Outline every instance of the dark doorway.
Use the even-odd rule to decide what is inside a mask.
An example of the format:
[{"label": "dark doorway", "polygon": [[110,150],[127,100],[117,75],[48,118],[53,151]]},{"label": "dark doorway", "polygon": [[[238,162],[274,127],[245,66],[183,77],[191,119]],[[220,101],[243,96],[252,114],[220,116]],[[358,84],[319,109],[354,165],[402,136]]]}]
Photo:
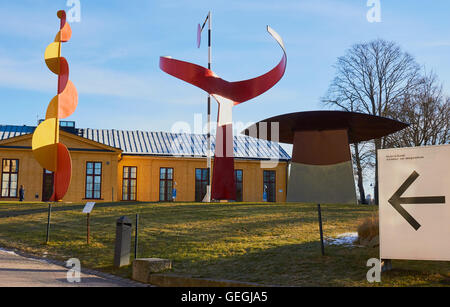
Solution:
[{"label": "dark doorway", "polygon": [[263,178],[264,176],[264,180],[263,187],[264,185],[264,190],[267,194],[267,201],[270,202],[275,202],[276,200],[276,172],[274,171],[264,171]]},{"label": "dark doorway", "polygon": [[209,183],[209,170],[207,169],[196,169],[195,172],[195,201],[198,202],[202,202],[205,196],[207,191],[207,187]]},{"label": "dark doorway", "polygon": [[43,176],[43,181],[42,200],[44,202],[49,201],[53,193],[54,176],[53,172],[44,169]]},{"label": "dark doorway", "polygon": [[243,170],[235,170],[235,174],[236,190],[236,201],[238,202],[242,202],[243,200]]},{"label": "dark doorway", "polygon": [[173,201],[173,176],[174,172],[173,168],[160,168],[160,201],[164,201],[169,202]]}]

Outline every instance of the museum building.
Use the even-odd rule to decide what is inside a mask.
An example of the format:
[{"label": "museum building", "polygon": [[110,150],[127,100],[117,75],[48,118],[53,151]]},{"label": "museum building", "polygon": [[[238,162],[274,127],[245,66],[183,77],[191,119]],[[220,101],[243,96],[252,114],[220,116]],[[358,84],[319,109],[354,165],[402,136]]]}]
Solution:
[{"label": "museum building", "polygon": [[[84,129],[75,127],[75,122],[61,121],[60,141],[69,148],[72,159],[72,180],[68,191],[63,200],[67,202],[102,201],[143,201],[156,202],[179,201],[187,202],[202,201],[209,179],[206,161],[207,141],[206,135],[159,132],[129,131],[110,129]],[[237,194],[237,201],[250,202],[286,202],[287,174],[290,157],[279,144],[242,135],[234,136],[235,173]],[[24,188],[24,201],[48,201],[53,191],[53,173],[43,169],[34,158],[31,147],[33,133],[36,127],[30,126],[0,125],[0,160],[2,164],[1,199],[5,201],[18,201],[20,185]],[[212,149],[213,151],[215,138],[212,135]]]}]

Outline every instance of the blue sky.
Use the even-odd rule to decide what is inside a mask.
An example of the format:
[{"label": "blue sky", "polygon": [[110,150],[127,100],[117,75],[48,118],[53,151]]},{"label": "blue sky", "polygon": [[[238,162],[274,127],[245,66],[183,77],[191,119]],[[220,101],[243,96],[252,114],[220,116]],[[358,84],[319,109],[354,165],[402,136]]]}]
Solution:
[{"label": "blue sky", "polygon": [[[177,120],[193,123],[195,113],[206,114],[206,93],[160,71],[158,66],[159,56],[165,55],[207,66],[207,49],[204,43],[200,50],[196,48],[196,24],[203,21],[209,9],[213,12],[213,70],[223,78],[231,81],[252,78],[268,71],[278,63],[283,53],[266,31],[266,25],[270,25],[283,37],[288,55],[288,67],[284,77],[271,91],[234,108],[234,121],[246,123],[289,112],[324,109],[320,101],[334,75],[333,63],[353,44],[379,38],[398,42],[403,49],[411,53],[419,63],[438,74],[446,92],[450,94],[450,18],[450,2],[446,0],[420,1],[381,0],[381,23],[369,23],[366,18],[367,0],[315,0],[275,1],[271,0],[205,1],[81,0],[81,22],[72,24],[73,35],[71,41],[63,45],[63,55],[68,59],[71,71],[71,79],[79,91],[79,104],[77,110],[69,119],[76,121],[78,127],[168,131]],[[68,8],[65,0],[0,1],[0,124],[34,125],[38,117],[42,118],[49,102],[56,93],[56,77],[45,67],[44,50],[57,33],[59,24],[55,11]],[[214,102],[213,119],[217,109]]]}]

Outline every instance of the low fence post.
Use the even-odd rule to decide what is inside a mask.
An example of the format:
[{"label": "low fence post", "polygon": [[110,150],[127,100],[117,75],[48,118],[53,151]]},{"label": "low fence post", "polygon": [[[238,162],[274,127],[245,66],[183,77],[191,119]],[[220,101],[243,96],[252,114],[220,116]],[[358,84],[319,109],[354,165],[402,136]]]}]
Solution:
[{"label": "low fence post", "polygon": [[324,246],[323,233],[322,219],[321,208],[320,204],[318,204],[318,210],[319,228],[320,234],[321,248],[322,256],[326,255],[325,254]]},{"label": "low fence post", "polygon": [[50,227],[51,215],[52,205],[53,204],[49,203],[48,210],[48,217],[47,226],[46,239],[46,243],[47,245],[49,241],[50,231]]},{"label": "low fence post", "polygon": [[138,239],[139,221],[139,214],[136,214],[135,229],[135,238],[134,255],[134,259],[137,259],[138,249]]}]

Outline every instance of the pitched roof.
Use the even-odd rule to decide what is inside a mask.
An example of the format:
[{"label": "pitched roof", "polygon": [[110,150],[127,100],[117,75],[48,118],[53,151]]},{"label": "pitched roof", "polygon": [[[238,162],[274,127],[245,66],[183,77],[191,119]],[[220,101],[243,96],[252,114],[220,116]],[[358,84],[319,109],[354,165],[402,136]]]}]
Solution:
[{"label": "pitched roof", "polygon": [[[81,137],[109,146],[116,148],[121,149],[125,155],[139,155],[172,156],[206,157],[207,147],[207,135],[196,134],[157,132],[133,131],[109,129],[85,129],[79,128],[66,130],[63,126],[61,129],[71,132]],[[256,159],[260,160],[271,159],[277,159],[285,161],[290,160],[290,157],[278,143],[258,139],[242,135],[234,136],[234,157],[244,159]],[[0,141],[19,136],[33,133],[36,127],[28,126],[0,125]],[[211,135],[212,149],[214,152],[215,144],[215,137]]]}]

